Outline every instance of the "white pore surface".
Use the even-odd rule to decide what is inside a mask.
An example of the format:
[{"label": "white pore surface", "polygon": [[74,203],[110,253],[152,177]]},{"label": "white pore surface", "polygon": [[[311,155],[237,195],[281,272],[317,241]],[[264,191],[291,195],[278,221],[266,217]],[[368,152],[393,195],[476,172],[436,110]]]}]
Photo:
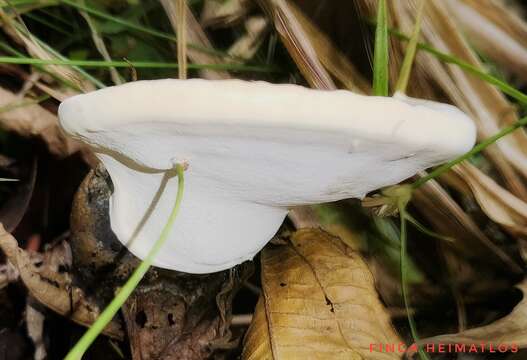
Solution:
[{"label": "white pore surface", "polygon": [[193,273],[208,273],[222,270],[252,258],[275,234],[291,206],[326,202],[353,197],[362,197],[370,191],[400,182],[419,171],[446,161],[467,151],[474,145],[476,132],[473,122],[456,107],[397,95],[391,98],[361,96],[347,91],[317,91],[294,85],[283,85],[235,80],[210,81],[204,80],[170,80],[132,82],[67,99],[59,108],[60,123],[67,133],[89,144],[107,168],[115,188],[110,205],[111,227],[121,242],[140,258],[144,258],[160,234],[174,204],[178,181],[169,171],[175,162],[186,161],[190,165],[185,175],[186,187],[180,212],[166,244],[154,262],[155,266]]}]

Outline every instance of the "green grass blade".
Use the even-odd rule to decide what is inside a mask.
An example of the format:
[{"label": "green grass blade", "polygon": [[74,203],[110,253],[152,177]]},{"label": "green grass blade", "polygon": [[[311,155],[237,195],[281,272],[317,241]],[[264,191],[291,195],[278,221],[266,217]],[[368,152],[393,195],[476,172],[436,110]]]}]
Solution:
[{"label": "green grass blade", "polygon": [[[62,65],[75,67],[98,68],[105,68],[116,67],[125,68],[129,67],[142,68],[178,68],[178,64],[171,62],[128,61],[110,61],[88,60],[66,60],[55,59],[49,60],[25,57],[4,57],[0,56],[0,63],[36,65]],[[233,71],[256,72],[277,72],[277,70],[269,67],[261,66],[256,66],[236,64],[188,64],[188,69],[203,69],[224,70]]]},{"label": "green grass blade", "polygon": [[[15,22],[13,24],[17,30],[23,33],[27,36],[33,41],[37,43],[43,49],[53,56],[62,61],[66,61],[68,59],[46,43],[37,37],[33,34],[27,32],[25,26],[19,23]],[[84,78],[92,83],[99,88],[107,87],[102,82],[89,74],[82,69],[76,66],[72,67]]]},{"label": "green grass blade", "polygon": [[422,20],[426,3],[426,0],[420,0],[419,6],[413,31],[412,35],[407,46],[404,59],[401,68],[395,90],[397,92],[406,93],[407,88],[414,61],[420,33]]},{"label": "green grass blade", "polygon": [[386,0],[379,0],[377,16],[377,22],[375,34],[374,63],[373,61],[373,94],[379,96],[388,96],[389,89],[388,66],[389,57],[388,50],[388,25]]},{"label": "green grass blade", "polygon": [[[41,65],[35,64],[34,66],[43,72],[47,74],[56,80],[76,91],[80,91],[80,89],[72,82],[64,79],[57,76],[52,72],[48,71],[45,67]],[[16,50],[6,43],[0,40],[0,49],[12,55],[16,58],[22,59],[26,58],[25,55]]]},{"label": "green grass blade", "polygon": [[[84,4],[71,0],[60,0],[60,3],[67,5],[86,12],[96,17],[110,21],[128,28],[129,29],[145,33],[155,37],[171,41],[172,42],[177,43],[177,37],[171,34],[156,30],[112,15]],[[225,52],[189,43],[187,47],[209,54],[222,57],[228,57],[233,58],[226,52]]]},{"label": "green grass blade", "polygon": [[153,261],[166,241],[171,230],[180,208],[182,200],[184,188],[184,166],[180,164],[176,164],[175,169],[178,179],[178,190],[174,206],[168,220],[163,229],[160,236],[151,249],[146,257],[135,270],[125,284],[116,295],[109,305],[105,309],[77,343],[66,356],[64,360],[81,360],[83,355],[89,347],[117,313],[135,289],[146,273],[149,269]]},{"label": "green grass blade", "polygon": [[527,125],[527,117],[524,117],[513,124],[509,126],[502,128],[499,132],[476,145],[473,149],[461,156],[451,161],[446,163],[439,167],[434,170],[427,175],[421,178],[416,181],[411,185],[413,189],[416,189],[423,185],[430,180],[438,177],[444,173],[448,171],[454,166],[468,159],[477,154],[503,137],[511,133],[521,127]]},{"label": "green grass blade", "polygon": [[[500,79],[499,79],[478,67],[468,63],[460,59],[453,55],[445,53],[426,43],[418,43],[417,48],[433,55],[443,62],[456,65],[465,71],[474,75],[484,81],[495,86],[503,92],[524,105],[527,105],[527,94],[524,93],[516,89],[516,88]],[[389,29],[390,33],[403,40],[408,40],[411,38],[399,31],[394,29]]]}]

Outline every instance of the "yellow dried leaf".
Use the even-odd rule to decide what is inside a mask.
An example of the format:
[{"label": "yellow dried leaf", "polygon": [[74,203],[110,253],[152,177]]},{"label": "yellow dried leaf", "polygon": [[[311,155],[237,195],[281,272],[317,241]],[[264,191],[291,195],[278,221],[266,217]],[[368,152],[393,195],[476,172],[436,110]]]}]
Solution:
[{"label": "yellow dried leaf", "polygon": [[401,343],[391,324],[388,313],[380,301],[374,285],[374,279],[360,255],[345,245],[338,239],[321,230],[304,229],[296,232],[287,245],[266,248],[262,254],[262,287],[263,293],[255,312],[254,318],[245,340],[242,359],[399,359],[401,354],[374,352],[370,352],[370,344]]}]

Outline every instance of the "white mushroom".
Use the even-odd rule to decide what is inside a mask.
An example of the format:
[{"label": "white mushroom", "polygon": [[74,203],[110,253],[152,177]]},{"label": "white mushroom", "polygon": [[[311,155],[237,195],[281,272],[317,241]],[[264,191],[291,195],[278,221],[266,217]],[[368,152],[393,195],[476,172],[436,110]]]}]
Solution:
[{"label": "white mushroom", "polygon": [[362,96],[346,91],[317,91],[294,85],[283,85],[235,80],[212,81],[196,80],[139,81],[69,98],[61,104],[59,111],[61,125],[68,134],[90,145],[108,170],[114,185],[110,206],[111,226],[120,241],[139,258],[145,257],[162,230],[173,204],[177,188],[177,177],[169,176],[175,162],[188,161],[185,195],[181,210],[167,242],[153,264],[159,267],[194,273],[208,273],[223,270],[250,259],[272,238],[292,206],[327,202],[347,198],[360,198],[370,191],[400,182],[419,171],[453,158],[469,150],[476,140],[474,123],[456,107],[397,95],[391,98]]}]

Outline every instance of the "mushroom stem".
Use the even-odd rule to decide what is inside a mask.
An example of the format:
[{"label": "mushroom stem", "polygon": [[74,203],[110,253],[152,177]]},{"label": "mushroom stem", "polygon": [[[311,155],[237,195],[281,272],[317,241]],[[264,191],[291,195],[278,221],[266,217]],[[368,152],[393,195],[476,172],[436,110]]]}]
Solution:
[{"label": "mushroom stem", "polygon": [[115,297],[66,356],[64,360],[80,360],[85,352],[107,325],[113,318],[135,289],[151,266],[156,256],[166,241],[179,211],[182,201],[184,186],[184,172],[188,165],[179,163],[175,165],[174,170],[178,178],[178,190],[174,206],[166,223],[158,239],[155,243],[146,257],[135,270],[122,288],[117,293]]}]

